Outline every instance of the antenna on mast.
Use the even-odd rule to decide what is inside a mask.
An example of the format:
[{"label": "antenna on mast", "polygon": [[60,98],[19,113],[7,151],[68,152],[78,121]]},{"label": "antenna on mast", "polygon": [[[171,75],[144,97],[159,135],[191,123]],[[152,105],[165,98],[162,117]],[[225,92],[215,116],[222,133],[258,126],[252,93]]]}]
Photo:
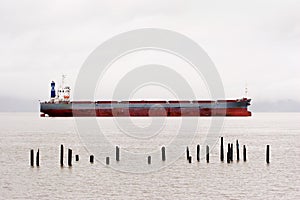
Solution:
[{"label": "antenna on mast", "polygon": [[62,86],[61,87],[63,88],[65,83],[66,75],[62,74]]},{"label": "antenna on mast", "polygon": [[245,86],[245,98],[247,98],[248,94],[248,85],[246,81]]}]

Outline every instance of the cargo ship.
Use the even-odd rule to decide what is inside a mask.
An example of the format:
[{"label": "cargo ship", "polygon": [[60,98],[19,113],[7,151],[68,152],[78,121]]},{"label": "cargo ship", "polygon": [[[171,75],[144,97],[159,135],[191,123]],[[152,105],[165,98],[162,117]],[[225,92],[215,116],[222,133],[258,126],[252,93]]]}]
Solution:
[{"label": "cargo ship", "polygon": [[232,100],[175,100],[163,101],[159,100],[155,101],[142,100],[140,101],[70,101],[70,87],[66,86],[62,86],[56,92],[54,80],[51,84],[51,96],[50,101],[40,102],[40,107],[41,117],[120,117],[162,117],[207,116],[251,116],[251,112],[248,109],[251,99],[243,98]]}]

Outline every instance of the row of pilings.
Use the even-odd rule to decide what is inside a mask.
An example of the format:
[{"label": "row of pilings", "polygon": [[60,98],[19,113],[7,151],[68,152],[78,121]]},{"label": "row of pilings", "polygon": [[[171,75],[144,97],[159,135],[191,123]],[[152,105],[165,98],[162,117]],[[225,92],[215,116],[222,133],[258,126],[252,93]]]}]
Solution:
[{"label": "row of pilings", "polygon": [[[234,147],[233,143],[228,143],[227,146],[226,160],[228,164],[229,163],[233,162],[234,158]],[[34,157],[35,157],[36,165],[38,168],[40,165],[40,152],[38,148],[36,155],[37,156],[34,156],[34,151],[32,148],[30,151],[30,166],[34,168]],[[71,148],[67,149],[67,166],[71,167],[72,165],[73,152]],[[225,157],[224,150],[224,144],[223,137],[221,137],[220,148],[220,161],[223,162]],[[63,144],[61,144],[60,147],[60,166],[63,167],[65,163],[64,162],[64,151],[65,149]],[[236,160],[240,162],[240,145],[238,140],[236,140],[235,149],[236,147]],[[208,164],[210,160],[210,148],[207,144],[205,150],[205,159]],[[270,164],[270,145],[266,145],[266,163]],[[247,160],[247,152],[246,145],[243,145],[242,152],[242,157],[244,162],[248,161]],[[167,157],[166,156],[166,147],[162,146],[164,147],[161,147],[161,159],[162,161],[166,161]],[[196,147],[196,159],[199,163],[200,161],[200,156],[201,146],[198,144]],[[190,153],[189,147],[186,147],[186,158],[190,164],[191,162],[192,164],[192,157]],[[116,152],[115,157],[116,161],[120,161],[120,147],[116,145],[115,154]],[[95,161],[94,155],[90,155],[89,157],[89,161],[91,164]],[[106,165],[110,165],[110,157],[106,157],[105,161]],[[78,154],[76,154],[75,157],[75,161],[78,162],[80,158]],[[147,157],[148,164],[151,164],[151,156]]]},{"label": "row of pilings", "polygon": [[[234,144],[232,143],[228,143],[227,146],[227,152],[226,157],[227,163],[230,163],[234,161]],[[223,162],[224,162],[224,142],[223,137],[221,137],[220,148],[220,161]],[[239,161],[240,161],[240,145],[238,140],[236,140],[236,160]],[[266,163],[269,164],[270,162],[270,145],[266,145]],[[246,162],[247,160],[247,150],[246,145],[243,145],[242,156],[243,154],[243,161]],[[198,144],[196,148],[196,157],[198,162],[200,162],[200,152],[201,146]],[[186,157],[189,163],[192,163],[192,157],[190,154],[189,147],[187,147],[186,150]],[[210,146],[206,145],[206,150],[205,154],[206,158],[206,162],[209,163],[210,155],[209,147]]]}]

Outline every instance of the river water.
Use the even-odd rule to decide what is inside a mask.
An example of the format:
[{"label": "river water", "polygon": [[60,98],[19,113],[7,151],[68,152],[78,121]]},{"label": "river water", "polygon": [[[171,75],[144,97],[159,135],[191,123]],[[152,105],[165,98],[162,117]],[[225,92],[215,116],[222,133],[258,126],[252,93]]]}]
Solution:
[{"label": "river water", "polygon": [[[189,146],[193,159],[191,164],[186,160],[185,147],[178,146],[177,150],[182,151],[181,156],[176,159],[172,158],[172,152],[168,146],[168,142],[176,137],[175,133],[180,123],[181,118],[167,118],[165,125],[160,134],[155,134],[150,137],[138,138],[134,130],[132,130],[133,135],[124,134],[114,126],[114,118],[98,118],[97,122],[102,126],[102,130],[106,132],[106,138],[114,145],[119,145],[121,149],[121,159],[118,163],[113,158],[114,150],[110,154],[110,165],[105,165],[105,157],[99,157],[95,154],[96,163],[90,164],[88,155],[92,154],[88,145],[84,143],[76,126],[76,121],[72,118],[40,118],[37,113],[0,113],[0,148],[1,152],[0,163],[0,188],[0,199],[161,199],[300,199],[300,113],[254,113],[252,117],[238,118],[234,117],[226,118],[214,145],[210,147],[210,162],[206,164],[204,153],[204,147],[208,129],[211,123],[211,118],[201,118],[199,126],[194,134],[187,133],[182,137],[183,145]],[[234,149],[234,161],[229,164],[220,161],[219,156],[220,136],[224,136],[224,144],[233,143],[238,139],[241,146],[245,144],[247,148],[247,162],[237,161]],[[59,148],[61,143],[67,148],[73,149],[73,156],[78,153],[81,159],[77,162],[73,159],[73,167],[68,167],[65,162],[64,168],[59,166]],[[141,169],[138,174],[128,170],[118,170],[118,165],[127,165],[131,158],[122,156],[124,151],[128,152],[144,154],[145,159],[135,164]],[[153,156],[151,165],[147,164],[147,155],[155,150],[159,150],[162,145],[166,145],[167,160],[174,159],[174,163],[162,164],[159,156]],[[30,167],[29,160],[30,149],[40,150],[40,167]],[[139,127],[147,126],[151,122],[151,118],[134,118],[134,124]],[[266,144],[271,146],[271,153],[270,164],[266,164],[265,158]],[[197,143],[201,144],[201,161],[197,162],[195,158],[195,151]],[[65,160],[67,156],[65,152]]]}]

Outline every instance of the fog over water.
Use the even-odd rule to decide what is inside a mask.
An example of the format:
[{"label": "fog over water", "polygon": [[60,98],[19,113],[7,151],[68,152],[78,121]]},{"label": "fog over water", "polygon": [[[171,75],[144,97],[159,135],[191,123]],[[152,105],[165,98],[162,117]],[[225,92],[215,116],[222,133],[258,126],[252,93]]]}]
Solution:
[{"label": "fog over water", "polygon": [[[203,48],[214,62],[223,81],[226,97],[235,99],[245,96],[244,87],[248,86],[248,97],[253,99],[253,104],[250,108],[254,111],[283,111],[288,112],[299,111],[300,105],[299,80],[300,68],[300,28],[299,19],[300,2],[296,0],[267,0],[241,1],[235,0],[223,1],[219,0],[211,1],[192,1],[186,2],[177,0],[155,1],[140,0],[132,1],[127,0],[121,1],[86,1],[82,0],[74,1],[69,0],[61,1],[39,1],[35,0],[27,1],[1,0],[0,8],[0,111],[38,111],[38,100],[49,100],[49,84],[53,80],[59,83],[62,74],[67,74],[67,82],[73,89],[80,68],[90,53],[103,42],[120,33],[140,28],[159,28],[172,30],[183,34],[195,41]],[[155,89],[145,91],[151,98],[166,97],[157,95]],[[158,64],[164,60],[164,56],[157,55],[152,62]],[[133,65],[132,60],[124,63],[124,68]],[[136,60],[144,60],[147,55],[136,57]],[[201,93],[196,98],[209,98]],[[108,91],[112,89],[109,84],[105,86]],[[141,99],[149,96],[140,95]],[[108,99],[104,94],[103,99]]]}]

